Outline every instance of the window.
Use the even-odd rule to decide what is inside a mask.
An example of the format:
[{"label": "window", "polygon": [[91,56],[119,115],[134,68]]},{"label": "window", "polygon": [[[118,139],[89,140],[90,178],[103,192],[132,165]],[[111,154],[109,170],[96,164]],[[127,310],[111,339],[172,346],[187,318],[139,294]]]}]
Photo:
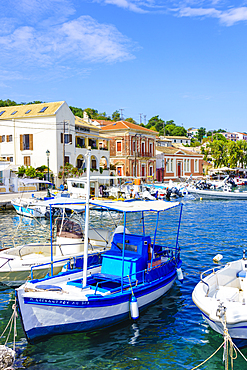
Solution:
[{"label": "window", "polygon": [[45,111],[48,107],[48,106],[44,107],[37,113],[41,113]]},{"label": "window", "polygon": [[13,139],[12,135],[7,135],[7,142],[12,142],[13,140]]},{"label": "window", "polygon": [[194,161],[194,171],[197,172],[198,172],[198,161],[196,158]]},{"label": "window", "polygon": [[70,163],[69,160],[69,156],[64,156],[64,164],[69,163]]},{"label": "window", "polygon": [[152,176],[153,176],[153,167],[151,165],[149,168],[149,175]]},{"label": "window", "polygon": [[133,141],[133,154],[136,150],[136,143],[137,142]]},{"label": "window", "polygon": [[17,111],[15,111],[10,114],[13,115],[17,113]]},{"label": "window", "polygon": [[149,145],[149,151],[152,156],[153,154],[153,146],[151,142]]},{"label": "window", "polygon": [[28,110],[24,113],[27,114],[31,112],[31,110]]},{"label": "window", "polygon": [[171,161],[170,165],[171,163],[170,168],[171,172],[173,172],[173,159],[169,160]]},{"label": "window", "polygon": [[170,159],[167,159],[166,166],[167,164],[167,172],[170,172]]},{"label": "window", "polygon": [[25,135],[20,135],[20,150],[33,150],[33,134],[23,134]]},{"label": "window", "polygon": [[123,142],[119,141],[115,144],[117,144],[117,152],[121,152],[122,150],[122,143]]},{"label": "window", "polygon": [[143,141],[141,145],[142,145],[142,156],[146,155],[145,154],[145,144]]},{"label": "window", "polygon": [[5,135],[2,135],[2,142],[5,142]]},{"label": "window", "polygon": [[0,171],[0,184],[3,184],[3,171]]},{"label": "window", "polygon": [[61,133],[61,143],[65,142],[63,143],[67,144],[72,144],[72,134],[65,134]]},{"label": "window", "polygon": [[97,149],[97,144],[96,140],[92,139],[89,139],[89,147],[90,145],[92,149]]},{"label": "window", "polygon": [[10,162],[13,162],[13,157],[10,157]]},{"label": "window", "polygon": [[174,139],[174,144],[176,141],[176,139]]},{"label": "window", "polygon": [[31,161],[30,156],[24,156],[24,165],[26,166],[30,166],[31,165]]},{"label": "window", "polygon": [[0,112],[0,117],[5,111],[6,110]]},{"label": "window", "polygon": [[91,163],[92,169],[97,169],[97,163],[95,159],[92,159]]}]

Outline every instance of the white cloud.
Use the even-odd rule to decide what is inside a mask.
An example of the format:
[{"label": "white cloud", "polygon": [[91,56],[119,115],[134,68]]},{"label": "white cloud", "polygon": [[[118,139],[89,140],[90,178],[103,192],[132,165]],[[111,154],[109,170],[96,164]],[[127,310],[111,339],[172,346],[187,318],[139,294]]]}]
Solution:
[{"label": "white cloud", "polygon": [[242,7],[238,8],[232,9],[228,11],[222,12],[221,16],[219,17],[222,23],[224,23],[228,26],[230,26],[238,22],[247,20],[247,7]]},{"label": "white cloud", "polygon": [[71,66],[84,61],[93,62],[117,62],[135,58],[130,52],[131,42],[116,29],[114,25],[101,24],[89,16],[81,16],[78,19],[64,23],[60,26],[53,26],[47,29],[38,30],[30,26],[19,27],[9,34],[0,37],[0,42],[2,61],[9,59],[13,62],[17,60],[18,64],[29,65],[37,64],[44,67],[51,66],[55,64],[60,65],[69,61]]},{"label": "white cloud", "polygon": [[226,10],[218,9],[211,7],[210,8],[202,7],[198,8],[194,7],[184,7],[180,8],[174,8],[173,11],[180,17],[211,17],[219,19],[221,23],[226,25],[227,26],[231,26],[238,22],[247,20],[247,7],[241,7],[228,9]]},{"label": "white cloud", "polygon": [[134,12],[140,13],[144,13],[148,12],[137,5],[133,2],[126,0],[104,0],[105,4],[110,4],[115,5],[122,8],[127,9]]}]

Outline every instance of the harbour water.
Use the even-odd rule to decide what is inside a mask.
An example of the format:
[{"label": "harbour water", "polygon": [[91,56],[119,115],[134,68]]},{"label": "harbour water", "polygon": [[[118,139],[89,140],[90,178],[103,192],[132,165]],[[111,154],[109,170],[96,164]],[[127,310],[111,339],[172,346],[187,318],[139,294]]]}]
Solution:
[{"label": "harbour water", "polygon": [[[97,332],[59,336],[51,338],[46,341],[33,345],[28,344],[23,333],[19,317],[17,324],[16,348],[17,354],[15,369],[44,370],[91,369],[165,369],[169,370],[192,369],[210,356],[221,344],[223,340],[222,336],[212,331],[203,320],[198,310],[193,303],[191,296],[195,284],[199,281],[200,273],[213,265],[212,259],[216,254],[220,253],[224,256],[223,263],[242,257],[242,250],[247,248],[247,240],[246,231],[247,227],[246,202],[242,201],[184,201],[181,229],[179,240],[183,264],[184,284],[177,282],[169,292],[159,302],[142,313],[137,323],[127,322],[112,328]],[[17,245],[29,241],[38,236],[45,239],[49,237],[47,220],[38,224],[33,220],[26,219],[18,227],[20,219],[13,210],[0,212],[0,236],[5,246],[12,246],[13,235]],[[12,305],[14,301],[14,290],[8,289],[0,293],[0,332],[2,333],[12,313]],[[222,349],[200,368],[209,370],[224,369],[224,365],[222,361],[223,351]],[[234,362],[234,370],[240,370],[247,369],[247,364],[239,353],[237,358]],[[166,227],[166,215],[163,220],[164,226],[162,231],[168,239],[173,226]],[[247,358],[247,347],[240,349]],[[173,228],[177,227],[175,215]],[[3,338],[1,344],[5,344]]]}]

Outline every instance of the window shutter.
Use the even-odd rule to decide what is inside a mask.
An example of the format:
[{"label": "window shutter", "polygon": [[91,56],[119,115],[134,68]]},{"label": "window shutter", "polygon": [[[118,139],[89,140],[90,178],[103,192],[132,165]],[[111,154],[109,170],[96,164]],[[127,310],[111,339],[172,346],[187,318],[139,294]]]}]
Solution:
[{"label": "window shutter", "polygon": [[23,136],[21,133],[20,138],[20,150],[23,150]]},{"label": "window shutter", "polygon": [[72,134],[69,134],[69,142],[72,143]]},{"label": "window shutter", "polygon": [[63,143],[63,133],[61,133],[61,143]]},{"label": "window shutter", "polygon": [[7,161],[10,161],[10,157],[7,157]]},{"label": "window shutter", "polygon": [[6,141],[9,142],[9,135],[6,136]]},{"label": "window shutter", "polygon": [[0,136],[0,144],[2,141],[2,136]]},{"label": "window shutter", "polygon": [[29,134],[29,150],[33,150],[33,134]]}]

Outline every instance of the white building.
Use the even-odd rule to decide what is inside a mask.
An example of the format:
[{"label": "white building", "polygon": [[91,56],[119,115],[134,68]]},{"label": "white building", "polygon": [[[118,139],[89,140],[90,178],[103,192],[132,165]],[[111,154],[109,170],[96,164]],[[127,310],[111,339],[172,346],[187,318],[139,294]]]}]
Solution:
[{"label": "white building", "polygon": [[172,141],[172,144],[189,144],[190,146],[191,140],[189,137],[184,136],[164,136],[165,139],[168,139]]},{"label": "white building", "polygon": [[238,138],[237,140],[243,140],[247,141],[247,134],[246,133],[234,132],[232,133],[235,134],[236,134]]},{"label": "white building", "polygon": [[[85,169],[85,157],[88,147],[92,147],[91,166],[91,171],[98,171],[97,175],[109,175],[109,162],[108,139],[104,138],[100,133],[101,130],[90,123],[86,114],[84,119],[74,116],[66,102],[61,102],[47,103],[24,105],[5,107],[0,107],[0,156],[11,163],[18,166],[24,165],[36,168],[49,163],[49,168],[54,176],[54,181],[57,187],[62,180],[58,180],[58,176],[62,166],[68,162],[79,169]],[[104,150],[101,150],[99,144],[104,142]],[[50,154],[48,158],[47,154],[48,150]],[[100,168],[102,165],[102,172]]]}]

